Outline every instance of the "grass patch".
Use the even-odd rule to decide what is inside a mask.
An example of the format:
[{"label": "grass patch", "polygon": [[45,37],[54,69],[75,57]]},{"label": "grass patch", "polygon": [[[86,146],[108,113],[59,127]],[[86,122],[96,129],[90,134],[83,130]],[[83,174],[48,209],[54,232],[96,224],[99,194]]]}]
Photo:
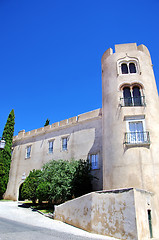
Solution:
[{"label": "grass patch", "polygon": [[41,212],[45,214],[49,213],[53,213],[52,209],[48,210],[50,209],[41,209],[43,210],[38,210]]}]

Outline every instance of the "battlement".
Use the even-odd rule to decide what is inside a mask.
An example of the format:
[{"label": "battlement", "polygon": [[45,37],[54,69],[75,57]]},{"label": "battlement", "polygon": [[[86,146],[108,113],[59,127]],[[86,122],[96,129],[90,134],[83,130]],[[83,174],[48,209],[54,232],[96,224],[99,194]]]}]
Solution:
[{"label": "battlement", "polygon": [[97,118],[102,116],[102,109],[100,108],[89,112],[84,113],[71,118],[66,119],[58,122],[56,122],[50,125],[36,129],[35,129],[31,131],[25,132],[25,130],[23,130],[19,131],[18,135],[14,136],[13,138],[13,142],[26,138],[35,136],[47,133],[48,132],[52,132],[52,131],[67,127],[69,127],[74,124],[83,123],[81,122],[87,121],[92,119]]},{"label": "battlement", "polygon": [[[129,43],[127,44],[119,44],[115,45],[115,50],[114,54],[115,53],[125,52],[132,51],[136,50],[144,52],[146,55],[150,56],[150,54],[148,48],[144,45],[142,44],[138,46],[137,45],[136,43]],[[104,53],[102,57],[102,61],[108,57],[113,54],[113,50],[114,49],[110,48],[108,49],[104,52]]]}]

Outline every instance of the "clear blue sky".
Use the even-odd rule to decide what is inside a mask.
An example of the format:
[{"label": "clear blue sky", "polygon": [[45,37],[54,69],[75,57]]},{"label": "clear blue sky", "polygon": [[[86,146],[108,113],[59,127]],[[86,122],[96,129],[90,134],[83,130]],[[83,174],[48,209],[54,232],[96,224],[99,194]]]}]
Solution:
[{"label": "clear blue sky", "polygon": [[1,101],[0,108],[0,137],[1,135],[9,113],[13,107],[15,111],[15,136],[22,128],[27,131],[41,127],[45,124],[46,119],[49,118],[51,123],[65,119],[98,108],[102,107],[101,70],[101,58],[104,52],[110,47],[114,49],[114,44],[135,42],[139,45],[144,43],[148,48],[151,54],[157,83],[159,88],[159,0],[153,0],[146,1],[138,0],[131,1],[123,0],[60,0],[0,0],[0,97]]}]

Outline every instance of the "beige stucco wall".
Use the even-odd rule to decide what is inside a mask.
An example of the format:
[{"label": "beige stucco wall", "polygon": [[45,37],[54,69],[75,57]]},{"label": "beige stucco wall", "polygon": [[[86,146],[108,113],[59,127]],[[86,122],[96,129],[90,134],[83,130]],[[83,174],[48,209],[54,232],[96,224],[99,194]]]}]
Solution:
[{"label": "beige stucco wall", "polygon": [[115,237],[120,239],[133,240],[137,239],[137,229],[135,215],[135,208],[134,193],[133,189],[125,189],[123,190],[96,192],[91,193],[70,201],[55,207],[55,219],[60,220],[67,223],[91,232],[105,235]]},{"label": "beige stucco wall", "polygon": [[[103,189],[109,189],[130,187],[139,188],[154,192],[159,193],[159,150],[158,146],[159,140],[159,100],[150,55],[147,48],[143,45],[138,46],[135,44],[123,44],[115,46],[116,50],[114,54],[112,50],[107,50],[102,59],[102,75],[103,107],[103,185]],[[145,118],[146,131],[149,131],[150,135],[150,144],[144,145],[140,144],[131,146],[124,144],[124,135],[127,131],[126,124],[126,117],[141,116]],[[121,107],[120,103],[120,99],[123,95],[121,87],[124,84],[133,84],[137,83],[143,86],[143,91],[145,98],[146,106],[138,107],[140,106],[132,107]],[[138,64],[137,73],[133,74],[120,74],[120,71],[118,63],[123,60],[130,61],[135,59]]]},{"label": "beige stucco wall", "polygon": [[154,240],[158,238],[159,234],[158,204],[156,205],[155,199],[155,195],[150,192],[138,189],[128,188],[130,189],[123,189],[106,191],[96,192],[91,193],[65,203],[55,207],[55,219],[60,220],[67,223],[91,232],[126,240],[146,240],[150,239],[150,234],[148,218],[148,210],[150,209],[152,213],[152,227]]},{"label": "beige stucco wall", "polygon": [[[19,188],[20,186],[28,175],[31,170],[36,169],[41,169],[44,164],[52,159],[57,160],[61,159],[68,160],[74,159],[76,160],[83,159],[87,159],[89,154],[99,154],[99,168],[95,170],[92,170],[92,174],[96,177],[93,182],[93,187],[96,191],[102,189],[102,131],[101,108],[87,113],[82,114],[77,117],[72,118],[38,129],[29,132],[21,131],[18,135],[14,137],[13,146],[13,150],[11,167],[9,181],[6,193],[5,194],[5,199],[18,200]],[[66,151],[62,151],[62,137],[68,137],[68,148]],[[49,141],[54,139],[53,153],[49,153]],[[31,146],[31,157],[26,159],[26,150],[27,146]]]}]

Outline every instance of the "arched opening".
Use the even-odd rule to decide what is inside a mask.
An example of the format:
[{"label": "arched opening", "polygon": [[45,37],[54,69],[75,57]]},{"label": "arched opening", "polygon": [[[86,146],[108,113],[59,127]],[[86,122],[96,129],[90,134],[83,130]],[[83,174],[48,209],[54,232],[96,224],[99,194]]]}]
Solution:
[{"label": "arched opening", "polygon": [[131,106],[132,105],[132,101],[130,89],[129,87],[124,87],[123,89],[124,103],[125,106]]},{"label": "arched opening", "polygon": [[129,72],[132,73],[136,73],[136,67],[134,63],[130,63],[129,66]]},{"label": "arched opening", "polygon": [[122,63],[124,64],[121,64],[121,68],[122,74],[128,74],[128,67],[126,63]]},{"label": "arched opening", "polygon": [[22,198],[22,194],[21,194],[23,183],[22,183],[19,188],[19,195],[18,200],[20,201],[24,201],[26,199]]},{"label": "arched opening", "polygon": [[134,106],[141,106],[141,95],[140,88],[136,86],[134,86],[133,89],[133,96]]}]

